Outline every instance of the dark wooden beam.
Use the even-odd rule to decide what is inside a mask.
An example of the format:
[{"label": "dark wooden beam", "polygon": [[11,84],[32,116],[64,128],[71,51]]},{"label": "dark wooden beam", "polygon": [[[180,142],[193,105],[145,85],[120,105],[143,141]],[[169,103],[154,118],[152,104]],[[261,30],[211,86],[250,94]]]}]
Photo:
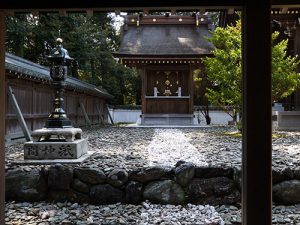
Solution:
[{"label": "dark wooden beam", "polygon": [[206,0],[198,1],[194,0],[176,1],[172,0],[156,1],[146,0],[142,1],[138,0],[125,0],[127,1],[117,0],[113,1],[109,0],[103,0],[99,1],[91,0],[78,0],[70,2],[70,1],[55,0],[47,1],[43,1],[29,0],[25,1],[15,0],[8,1],[2,1],[0,7],[2,9],[29,9],[27,8],[36,9],[63,9],[61,8],[70,9],[83,9],[92,8],[102,10],[108,9],[113,12],[116,9],[126,9],[130,10],[139,8],[143,9],[148,7],[153,9],[168,8],[177,8],[181,9],[190,8],[198,8],[201,6],[216,6],[220,7],[233,6],[240,6],[243,4],[243,0],[232,0],[228,1],[220,0]]},{"label": "dark wooden beam", "polygon": [[[300,55],[300,26],[297,26],[296,28],[294,42],[294,54],[296,55]],[[300,109],[300,90],[297,90],[295,94],[295,106],[297,111],[299,111]],[[300,64],[298,67],[298,72],[300,72]]]},{"label": "dark wooden beam", "polygon": [[271,137],[272,133],[271,124],[271,45],[270,0],[245,0],[242,19],[243,29],[243,131],[243,145],[242,168],[243,181],[242,186],[242,205],[243,225],[272,225],[272,168],[272,146]]},{"label": "dark wooden beam", "polygon": [[189,91],[190,98],[189,101],[189,113],[193,114],[194,113],[193,109],[194,103],[194,80],[193,73],[195,69],[195,66],[191,65],[189,65],[189,85],[188,83]]},{"label": "dark wooden beam", "polygon": [[141,92],[142,110],[142,114],[146,113],[146,98],[145,100],[147,85],[147,80],[146,67],[147,66],[143,65],[139,68],[141,68],[141,81],[142,85]]},{"label": "dark wooden beam", "polygon": [[0,66],[0,224],[5,224],[5,125],[6,93],[6,85],[5,62],[5,15],[3,11],[0,11]]},{"label": "dark wooden beam", "polygon": [[295,7],[296,7],[300,5],[299,0],[271,0],[272,6],[279,6],[283,7],[288,6],[288,8]]},{"label": "dark wooden beam", "polygon": [[[22,10],[26,11],[35,10],[49,10],[54,11],[59,9],[76,10],[84,11],[88,9],[92,9],[97,11],[109,11],[113,12],[115,10],[139,11],[148,10],[186,10],[191,9],[196,10],[200,7],[204,7],[208,10],[213,9],[220,9],[231,8],[233,7],[237,9],[245,4],[246,0],[204,0],[200,1],[194,0],[176,1],[172,0],[156,1],[146,0],[142,1],[138,0],[125,0],[127,1],[117,0],[113,1],[109,0],[103,0],[99,1],[93,0],[77,0],[72,2],[59,0],[46,1],[26,0],[28,1],[13,0],[5,1],[5,0],[0,3],[0,9]],[[289,6],[289,8],[296,7],[300,5],[299,0],[272,0],[272,4],[275,8],[276,6],[282,7]]]}]

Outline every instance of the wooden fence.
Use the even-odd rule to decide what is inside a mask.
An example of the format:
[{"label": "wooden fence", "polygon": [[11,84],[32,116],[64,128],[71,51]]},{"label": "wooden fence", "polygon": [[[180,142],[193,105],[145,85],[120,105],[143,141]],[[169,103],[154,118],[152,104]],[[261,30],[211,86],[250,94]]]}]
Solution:
[{"label": "wooden fence", "polygon": [[[10,86],[14,93],[29,130],[33,130],[44,127],[47,118],[51,112],[53,107],[54,92],[53,87],[49,86],[49,84],[38,83],[30,80],[18,79],[9,79],[6,87]],[[66,110],[68,116],[75,127],[80,127],[88,125],[90,120],[91,125],[102,124],[107,122],[106,100],[98,96],[94,96],[89,94],[66,89],[65,95],[65,105],[64,109]],[[13,109],[11,100],[7,96],[6,113],[6,139],[7,141],[22,137],[23,135],[22,130],[18,122],[17,116]],[[81,103],[87,114],[89,121],[87,121],[80,104]]]}]

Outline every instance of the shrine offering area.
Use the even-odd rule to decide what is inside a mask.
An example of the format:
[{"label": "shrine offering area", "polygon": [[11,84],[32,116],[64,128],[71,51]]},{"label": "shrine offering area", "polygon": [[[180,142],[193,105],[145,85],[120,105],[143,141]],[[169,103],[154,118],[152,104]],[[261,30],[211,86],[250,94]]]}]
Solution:
[{"label": "shrine offering area", "polygon": [[[23,224],[53,224],[64,221],[68,224],[239,224],[241,219],[240,211],[241,195],[241,157],[242,153],[241,138],[233,127],[179,128],[137,128],[115,127],[99,127],[83,131],[84,137],[88,138],[89,150],[94,152],[92,156],[79,165],[21,165],[14,163],[23,158],[22,145],[9,146],[6,150],[6,196],[7,200],[6,213],[6,224],[15,224],[19,221]],[[273,224],[300,224],[300,132],[275,132],[273,140]]]}]

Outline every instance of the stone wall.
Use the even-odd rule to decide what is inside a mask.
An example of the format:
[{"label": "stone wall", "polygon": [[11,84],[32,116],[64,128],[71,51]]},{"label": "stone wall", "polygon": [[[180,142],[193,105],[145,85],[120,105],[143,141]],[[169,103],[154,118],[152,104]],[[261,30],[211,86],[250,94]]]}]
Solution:
[{"label": "stone wall", "polygon": [[[46,168],[37,168],[27,171],[19,169],[9,170],[6,174],[6,200],[34,202],[32,201],[49,201],[62,202],[66,201],[82,203],[89,203],[97,205],[104,204],[110,204],[119,202],[137,204],[145,200],[148,200],[154,203],[167,204],[184,204],[186,203],[220,205],[241,203],[241,173],[239,169],[231,168],[201,167],[197,167],[187,162],[179,161],[174,168],[160,167],[155,167],[143,168],[132,171],[126,171],[122,169],[115,169],[106,174],[101,170],[97,168],[56,165]],[[280,171],[273,171],[273,194],[275,203],[286,204],[293,204],[300,203],[300,170],[294,171],[287,169]]]},{"label": "stone wall", "polygon": [[[126,109],[110,108],[109,111],[115,123],[140,123],[140,120],[141,110],[137,109]],[[219,110],[214,110],[210,111],[211,120],[211,124],[216,125],[228,125],[228,121],[231,121],[232,119],[228,114],[223,111]],[[204,117],[201,113],[197,112],[194,112],[195,118],[200,120],[200,125],[206,125],[206,121]]]}]

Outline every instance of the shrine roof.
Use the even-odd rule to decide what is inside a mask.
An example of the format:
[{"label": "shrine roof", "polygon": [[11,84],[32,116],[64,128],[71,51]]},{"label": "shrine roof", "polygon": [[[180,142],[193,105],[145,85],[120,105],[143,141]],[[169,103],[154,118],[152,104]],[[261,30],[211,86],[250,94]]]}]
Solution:
[{"label": "shrine roof", "polygon": [[158,23],[159,19],[154,18],[155,22],[151,23],[147,17],[147,23],[142,21],[137,25],[132,23],[127,25],[122,34],[120,47],[118,52],[114,53],[115,57],[138,56],[167,56],[165,55],[173,56],[206,55],[210,54],[214,48],[213,44],[206,39],[211,36],[209,29],[208,23],[201,23],[196,26],[195,19],[193,23],[188,22],[184,23],[184,19],[179,18],[180,23],[173,23],[175,21]]}]

